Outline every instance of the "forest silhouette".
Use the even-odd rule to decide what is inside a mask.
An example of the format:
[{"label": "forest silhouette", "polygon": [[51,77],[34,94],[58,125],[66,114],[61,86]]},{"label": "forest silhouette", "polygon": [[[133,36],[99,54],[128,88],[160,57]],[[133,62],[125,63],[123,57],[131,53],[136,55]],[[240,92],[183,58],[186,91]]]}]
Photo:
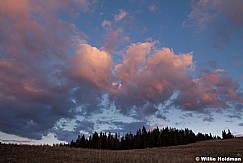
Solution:
[{"label": "forest silhouette", "polygon": [[[187,128],[183,129],[179,129],[166,127],[161,129],[157,128],[148,132],[143,125],[143,128],[137,130],[135,134],[130,133],[126,133],[125,135],[121,137],[116,133],[115,134],[103,132],[99,133],[95,132],[87,138],[86,138],[84,134],[78,136],[75,142],[73,140],[69,143],[64,145],[66,146],[83,148],[98,149],[123,150],[132,149],[139,149],[157,147],[163,147],[181,145],[192,143],[199,141],[218,139],[222,139],[218,136],[212,136],[212,134],[206,134],[200,133],[196,134],[191,130]],[[222,138],[225,139],[234,138],[229,129],[227,134],[225,130],[222,133]]]}]

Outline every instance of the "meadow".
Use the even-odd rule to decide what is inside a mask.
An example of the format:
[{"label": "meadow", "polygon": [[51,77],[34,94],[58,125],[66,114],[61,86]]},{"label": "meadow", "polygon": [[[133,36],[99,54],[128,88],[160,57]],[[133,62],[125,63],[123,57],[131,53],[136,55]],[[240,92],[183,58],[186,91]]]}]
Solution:
[{"label": "meadow", "polygon": [[230,139],[222,140],[213,140],[203,141],[185,145],[155,148],[140,149],[128,150],[105,150],[87,149],[77,148],[63,147],[41,146],[20,145],[6,144],[0,144],[0,162],[3,163],[13,162],[24,163],[47,163],[74,162],[85,162],[90,163],[94,162],[101,163],[105,162],[112,163],[118,163],[122,162],[127,163],[139,162],[146,163],[161,163],[180,162],[184,163],[196,162],[194,158],[202,156],[223,157],[241,157],[243,161],[243,137],[239,138]]}]

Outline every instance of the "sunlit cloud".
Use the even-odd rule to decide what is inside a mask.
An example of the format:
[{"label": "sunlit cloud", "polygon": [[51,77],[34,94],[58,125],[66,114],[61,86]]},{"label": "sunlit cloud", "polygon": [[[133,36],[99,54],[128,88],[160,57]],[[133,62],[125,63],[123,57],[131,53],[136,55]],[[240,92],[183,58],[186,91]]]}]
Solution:
[{"label": "sunlit cloud", "polygon": [[94,84],[92,85],[98,88],[105,89],[106,87],[110,87],[112,82],[112,71],[111,69],[113,64],[111,55],[104,51],[102,51],[98,49],[87,44],[81,44],[77,50],[74,55],[70,60],[70,64],[71,68],[70,71],[71,75],[73,78],[81,83]]}]

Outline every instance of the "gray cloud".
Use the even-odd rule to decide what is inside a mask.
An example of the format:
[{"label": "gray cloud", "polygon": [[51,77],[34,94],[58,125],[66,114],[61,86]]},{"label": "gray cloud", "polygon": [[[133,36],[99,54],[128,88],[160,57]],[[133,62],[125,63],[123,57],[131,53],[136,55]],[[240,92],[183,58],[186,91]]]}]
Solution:
[{"label": "gray cloud", "polygon": [[[122,134],[128,133],[129,132],[134,133],[140,128],[141,130],[144,125],[147,129],[148,128],[148,124],[147,126],[146,122],[141,121],[139,122],[132,122],[128,123],[124,122],[113,122],[113,124],[117,126],[118,129],[109,130],[108,132],[114,132]],[[124,135],[119,135],[122,136]]]},{"label": "gray cloud", "polygon": [[228,115],[229,118],[237,119],[241,120],[242,119],[241,115],[235,114],[233,115]]},{"label": "gray cloud", "polygon": [[92,134],[94,130],[94,123],[86,120],[81,121],[77,120],[76,119],[76,123],[72,131],[63,129],[63,128],[58,127],[57,129],[53,129],[52,132],[54,132],[57,139],[63,141],[69,141],[74,140],[74,141],[76,140],[78,135],[83,134],[87,134],[85,133]]},{"label": "gray cloud", "polygon": [[214,121],[214,118],[211,116],[207,117],[204,117],[203,121],[212,122]]},{"label": "gray cloud", "polygon": [[[241,15],[243,14],[242,10],[243,4],[241,0],[227,1],[229,0],[216,0],[212,1],[204,0],[198,0],[200,1],[193,0],[191,3],[192,9],[188,16],[188,17],[183,23],[184,26],[189,26],[194,28],[197,34],[198,33],[203,33],[207,28],[211,32],[214,43],[213,41],[212,45],[218,47],[220,43],[230,43],[233,33],[238,31],[242,31],[243,24],[243,20],[241,19]],[[239,36],[239,41],[242,36],[240,34]]]},{"label": "gray cloud", "polygon": [[158,114],[156,115],[158,119],[159,118],[160,118],[164,120],[167,120],[167,117],[162,115],[163,114]]},{"label": "gray cloud", "polygon": [[193,116],[193,114],[191,113],[187,113],[179,117],[182,119],[186,119],[194,117]]},{"label": "gray cloud", "polygon": [[[24,0],[24,2],[10,1],[0,1],[0,36],[1,34],[0,45],[1,52],[0,61],[0,125],[1,131],[7,133],[34,139],[40,139],[47,134],[60,118],[71,118],[74,116],[70,112],[75,106],[72,100],[72,91],[77,85],[68,79],[66,67],[63,63],[66,63],[66,54],[71,45],[75,29],[72,25],[59,20],[56,14],[64,6],[69,6],[65,1],[53,1],[47,4],[45,2]],[[73,10],[69,7],[67,12]]]}]

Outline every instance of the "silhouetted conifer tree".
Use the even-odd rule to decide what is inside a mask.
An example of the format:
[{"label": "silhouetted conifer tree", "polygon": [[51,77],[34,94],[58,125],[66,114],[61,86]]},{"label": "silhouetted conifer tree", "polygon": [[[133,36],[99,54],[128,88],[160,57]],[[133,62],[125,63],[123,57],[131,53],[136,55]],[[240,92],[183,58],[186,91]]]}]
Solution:
[{"label": "silhouetted conifer tree", "polygon": [[223,139],[227,139],[234,138],[234,136],[232,135],[230,130],[228,128],[228,132],[227,134],[225,130],[222,131],[222,137]]}]

